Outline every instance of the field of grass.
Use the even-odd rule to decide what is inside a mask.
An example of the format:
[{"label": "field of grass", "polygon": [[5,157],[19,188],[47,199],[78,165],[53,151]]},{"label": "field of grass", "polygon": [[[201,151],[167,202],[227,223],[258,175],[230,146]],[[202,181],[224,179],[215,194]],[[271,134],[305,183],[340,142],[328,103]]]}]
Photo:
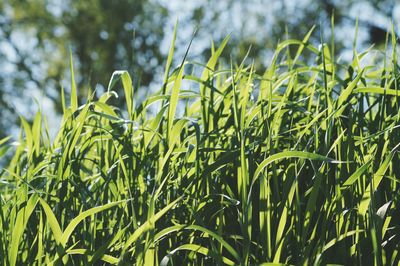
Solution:
[{"label": "field of grass", "polygon": [[[62,124],[54,141],[50,141],[45,119],[39,111],[31,124],[22,118],[20,137],[16,146],[9,138],[0,140],[0,156],[13,155],[7,166],[0,170],[0,265],[274,265],[285,264],[308,265],[342,264],[351,265],[395,265],[399,264],[400,220],[399,191],[400,158],[397,152],[400,142],[399,119],[399,71],[397,63],[395,37],[388,41],[387,50],[355,52],[351,64],[341,64],[335,56],[333,44],[325,44],[315,48],[308,40],[311,32],[302,41],[288,40],[279,44],[269,66],[264,73],[257,73],[251,65],[233,64],[227,67],[218,63],[228,38],[212,51],[211,59],[204,65],[184,60],[175,70],[171,66],[174,50],[172,43],[162,88],[142,102],[138,102],[130,75],[122,70],[114,73],[107,92],[98,99],[89,96],[86,104],[79,106],[73,76],[69,101],[62,90],[63,114]],[[115,85],[123,88],[126,107],[122,109],[112,105]]]}]

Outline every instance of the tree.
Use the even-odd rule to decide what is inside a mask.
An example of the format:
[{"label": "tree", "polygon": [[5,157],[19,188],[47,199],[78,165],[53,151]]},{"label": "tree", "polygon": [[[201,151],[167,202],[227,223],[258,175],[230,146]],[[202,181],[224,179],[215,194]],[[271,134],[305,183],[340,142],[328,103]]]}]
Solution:
[{"label": "tree", "polygon": [[113,71],[117,69],[128,69],[138,83],[146,85],[153,79],[153,70],[163,60],[158,46],[163,37],[162,25],[167,17],[166,9],[159,5],[146,0],[90,0],[80,1],[70,0],[66,1],[44,0],[11,0],[0,3],[0,58],[4,58],[2,66],[10,71],[0,73],[0,109],[5,110],[0,113],[1,128],[0,137],[8,132],[4,129],[17,119],[14,108],[9,98],[23,98],[24,94],[32,97],[35,91],[40,91],[47,97],[53,100],[56,108],[60,111],[59,96],[60,86],[63,82],[68,92],[69,82],[65,82],[69,74],[69,52],[72,52],[80,98],[84,100],[89,89],[104,90]]},{"label": "tree", "polygon": [[[353,35],[357,17],[359,18],[360,45],[373,43],[384,44],[391,19],[397,24],[395,10],[399,10],[400,2],[392,0],[349,0],[345,1],[329,0],[320,1],[304,0],[281,1],[259,0],[236,0],[216,1],[206,0],[195,2],[183,0],[166,1],[132,0],[87,0],[83,1],[71,0],[62,1],[52,0],[11,0],[0,2],[0,64],[3,70],[0,74],[0,137],[5,134],[5,128],[17,120],[12,98],[21,98],[33,95],[32,91],[40,91],[54,102],[60,112],[59,97],[60,83],[68,90],[69,86],[68,60],[70,48],[72,52],[80,97],[85,100],[89,88],[101,91],[106,87],[111,74],[115,69],[127,69],[134,78],[135,84],[148,85],[162,66],[164,57],[160,45],[165,38],[165,24],[173,24],[179,16],[179,25],[176,57],[177,62],[182,58],[192,33],[196,26],[200,27],[191,50],[195,50],[194,54],[208,58],[211,37],[218,44],[228,33],[233,34],[223,57],[229,62],[230,58],[239,61],[244,58],[251,46],[249,58],[254,60],[256,68],[260,73],[267,66],[272,53],[278,42],[288,38],[302,39],[314,24],[319,32],[323,32],[325,41],[330,40],[331,16],[335,17],[335,54],[339,55],[344,51],[351,51]],[[317,31],[309,40],[315,44],[321,42],[321,36]]]},{"label": "tree", "polygon": [[[203,4],[193,5],[184,11],[190,12],[192,16],[185,16],[187,25],[192,25],[193,21],[200,27],[198,40],[207,39],[206,36],[212,35],[215,42],[222,41],[226,34],[232,34],[228,51],[232,51],[235,59],[239,60],[245,56],[251,45],[250,58],[254,60],[259,69],[263,69],[268,64],[271,54],[278,42],[287,38],[302,39],[313,26],[317,26],[316,31],[311,37],[310,41],[317,44],[321,41],[320,31],[322,32],[325,41],[330,41],[331,27],[331,18],[334,17],[335,29],[335,46],[337,54],[352,49],[353,40],[357,17],[359,21],[359,46],[368,46],[372,43],[379,45],[385,42],[386,34],[390,32],[390,22],[397,23],[395,10],[400,8],[400,2],[392,0],[349,0],[345,1],[327,0],[320,1],[304,0],[280,1],[254,0],[247,1],[241,0],[213,1],[205,0]],[[212,32],[208,26],[212,24]]]}]

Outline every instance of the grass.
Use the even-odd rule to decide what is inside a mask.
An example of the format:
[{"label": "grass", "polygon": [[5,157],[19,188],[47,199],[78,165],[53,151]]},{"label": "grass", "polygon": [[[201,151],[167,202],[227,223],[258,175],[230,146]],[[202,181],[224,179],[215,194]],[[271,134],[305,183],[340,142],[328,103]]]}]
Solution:
[{"label": "grass", "polygon": [[[79,107],[74,80],[69,107],[62,91],[64,113],[61,127],[54,141],[50,141],[46,122],[39,111],[32,123],[21,118],[21,132],[17,146],[11,150],[10,139],[0,140],[0,157],[13,151],[13,157],[0,173],[0,264],[5,265],[239,265],[324,264],[396,265],[400,262],[399,192],[399,112],[398,71],[395,36],[391,41],[391,48],[378,53],[385,63],[377,65],[372,49],[359,53],[354,49],[353,61],[342,65],[335,56],[333,43],[314,47],[309,41],[310,33],[302,40],[288,40],[279,44],[269,67],[262,75],[243,63],[225,68],[217,62],[229,38],[213,50],[209,61],[204,65],[185,60],[175,69],[171,68],[174,51],[174,42],[169,53],[162,89],[141,103],[137,101],[131,79],[126,71],[118,71],[113,74],[108,91],[97,100],[90,96],[86,104]],[[114,86],[123,86],[126,108],[121,109],[109,103],[115,95]],[[203,74],[186,71],[190,65]],[[306,63],[304,58],[313,58],[313,63]],[[156,113],[149,111],[158,104]]]}]

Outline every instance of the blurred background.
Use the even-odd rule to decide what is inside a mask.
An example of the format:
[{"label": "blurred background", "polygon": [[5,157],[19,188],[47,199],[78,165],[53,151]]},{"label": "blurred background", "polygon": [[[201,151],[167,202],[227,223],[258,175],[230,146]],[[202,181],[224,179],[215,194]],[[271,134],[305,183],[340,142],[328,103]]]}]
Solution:
[{"label": "blurred background", "polygon": [[189,59],[204,62],[210,54],[211,40],[217,44],[230,33],[231,39],[224,55],[228,63],[231,57],[239,63],[251,47],[249,58],[253,59],[258,73],[263,73],[278,42],[290,38],[302,39],[313,25],[317,27],[310,41],[318,45],[322,38],[331,41],[331,16],[335,21],[335,53],[344,61],[351,59],[357,17],[359,21],[357,49],[364,49],[372,44],[382,48],[392,23],[399,34],[400,16],[400,0],[327,0],[323,1],[303,0],[200,0],[194,1],[184,0],[4,0],[0,3],[0,138],[10,134],[18,134],[20,114],[31,120],[39,107],[47,117],[51,128],[57,129],[59,125],[60,101],[60,91],[63,86],[68,95],[70,88],[69,53],[72,52],[76,78],[81,103],[85,102],[89,89],[100,95],[105,89],[114,70],[128,70],[132,77],[139,97],[159,88],[162,81],[165,61],[171,41],[175,22],[179,20],[174,66],[179,64],[188,46],[194,30],[198,29],[189,53]]}]

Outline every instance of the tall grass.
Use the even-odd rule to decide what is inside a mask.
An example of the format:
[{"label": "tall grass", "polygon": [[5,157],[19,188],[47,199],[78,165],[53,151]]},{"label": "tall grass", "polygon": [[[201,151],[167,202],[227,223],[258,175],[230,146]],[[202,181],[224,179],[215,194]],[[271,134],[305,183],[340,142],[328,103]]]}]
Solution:
[{"label": "tall grass", "polygon": [[[343,65],[336,59],[332,43],[314,47],[309,41],[310,33],[302,40],[288,40],[279,44],[270,65],[262,76],[244,63],[225,68],[217,63],[228,38],[213,50],[209,61],[204,65],[185,61],[175,69],[171,67],[174,50],[174,42],[169,53],[162,89],[139,104],[129,74],[124,71],[114,72],[108,91],[97,100],[90,96],[86,104],[78,106],[76,88],[73,81],[69,108],[62,92],[64,114],[61,127],[54,141],[49,140],[47,126],[40,112],[31,123],[22,118],[21,134],[10,163],[0,173],[0,259],[2,265],[133,265],[234,265],[323,264],[397,265],[399,261],[399,192],[400,160],[397,150],[400,143],[398,73],[395,36],[391,42],[393,48],[382,52],[384,64],[365,64],[375,55],[370,50],[359,53],[354,49],[353,62]],[[126,108],[122,110],[108,103],[116,96],[114,86],[123,86]],[[0,140],[0,156],[4,155],[10,145],[10,139]],[[199,75],[187,72],[189,64],[203,72]],[[157,103],[161,106],[153,116],[149,110]],[[304,58],[314,58],[313,63],[305,63]],[[189,89],[181,84],[192,84]]]}]

